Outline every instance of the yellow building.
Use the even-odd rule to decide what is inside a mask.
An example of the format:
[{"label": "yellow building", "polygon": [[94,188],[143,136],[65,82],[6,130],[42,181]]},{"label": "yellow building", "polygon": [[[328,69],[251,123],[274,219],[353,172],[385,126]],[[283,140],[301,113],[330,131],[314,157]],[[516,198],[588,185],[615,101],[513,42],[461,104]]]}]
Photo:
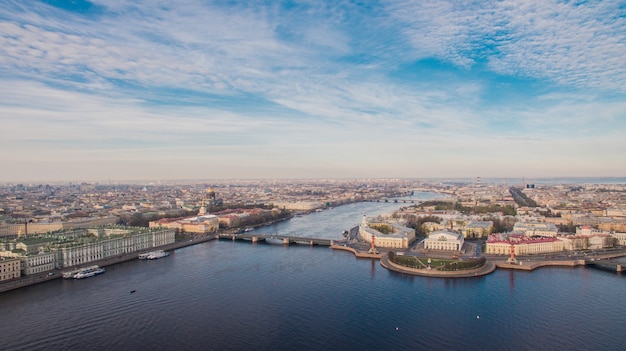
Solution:
[{"label": "yellow building", "polygon": [[411,243],[415,240],[415,230],[411,228],[405,227],[393,221],[386,221],[374,219],[370,221],[365,215],[359,228],[359,239],[370,244],[373,237],[374,239],[376,247],[395,248],[408,248]]},{"label": "yellow building", "polygon": [[560,252],[564,251],[564,245],[563,241],[553,237],[532,238],[519,234],[512,234],[508,235],[504,234],[493,234],[488,237],[486,248],[486,254],[505,255],[509,255],[511,245],[513,245],[515,255],[527,255],[549,253]]},{"label": "yellow building", "polygon": [[183,232],[192,233],[212,233],[217,231],[219,227],[219,218],[214,215],[201,215],[193,217],[169,219],[166,218],[155,221],[149,221],[149,228],[164,228],[175,229]]},{"label": "yellow building", "polygon": [[616,239],[618,245],[625,246],[626,244],[626,233],[614,233],[610,234],[610,236]]},{"label": "yellow building", "polygon": [[2,257],[0,260],[0,281],[4,281],[21,277],[21,262],[19,258],[14,258]]},{"label": "yellow building", "polygon": [[463,234],[465,238],[478,238],[487,237],[492,232],[493,228],[493,221],[470,221],[469,223],[460,229],[461,233]]}]

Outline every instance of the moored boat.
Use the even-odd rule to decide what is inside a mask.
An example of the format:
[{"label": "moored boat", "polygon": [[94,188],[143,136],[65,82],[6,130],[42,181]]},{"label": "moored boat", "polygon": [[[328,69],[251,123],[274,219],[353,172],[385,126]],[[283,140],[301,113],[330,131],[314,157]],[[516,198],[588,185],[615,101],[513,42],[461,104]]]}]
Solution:
[{"label": "moored boat", "polygon": [[144,260],[151,260],[158,259],[160,258],[169,256],[169,253],[165,251],[161,250],[155,250],[157,251],[147,252],[149,253],[140,254],[138,258]]},{"label": "moored boat", "polygon": [[105,272],[105,269],[98,266],[95,266],[95,268],[91,267],[91,268],[84,269],[77,273],[72,277],[75,279],[82,279],[94,276],[98,274],[101,274]]},{"label": "moored boat", "polygon": [[63,272],[62,275],[63,278],[68,279],[74,278],[75,275],[82,272],[82,271],[89,270],[94,270],[99,268],[99,266],[97,265],[94,265],[90,266],[76,269],[69,271]]}]

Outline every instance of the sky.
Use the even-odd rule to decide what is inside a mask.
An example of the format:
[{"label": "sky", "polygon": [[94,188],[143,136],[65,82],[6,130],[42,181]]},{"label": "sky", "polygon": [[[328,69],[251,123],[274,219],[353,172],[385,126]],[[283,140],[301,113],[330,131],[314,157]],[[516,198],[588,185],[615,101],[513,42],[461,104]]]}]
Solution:
[{"label": "sky", "polygon": [[618,1],[454,1],[339,1],[241,1],[3,0],[0,15],[0,181],[273,178],[564,177],[626,177],[626,3]]}]

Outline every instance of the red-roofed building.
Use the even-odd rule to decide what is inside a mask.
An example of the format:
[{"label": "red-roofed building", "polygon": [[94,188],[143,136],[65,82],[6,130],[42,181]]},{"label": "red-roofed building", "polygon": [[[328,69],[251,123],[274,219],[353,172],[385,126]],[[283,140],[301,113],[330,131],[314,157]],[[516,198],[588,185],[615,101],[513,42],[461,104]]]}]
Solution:
[{"label": "red-roofed building", "polygon": [[551,237],[529,237],[522,234],[506,234],[498,233],[490,235],[487,241],[486,254],[509,255],[511,245],[514,246],[515,255],[527,255],[560,252],[564,251],[564,242],[558,239]]}]

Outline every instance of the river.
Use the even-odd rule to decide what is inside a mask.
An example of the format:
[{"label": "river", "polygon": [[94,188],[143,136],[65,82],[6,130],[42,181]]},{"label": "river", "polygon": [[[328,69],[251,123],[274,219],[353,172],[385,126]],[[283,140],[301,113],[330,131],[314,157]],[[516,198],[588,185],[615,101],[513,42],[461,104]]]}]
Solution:
[{"label": "river", "polygon": [[[532,272],[498,271],[483,278],[453,279],[414,277],[387,271],[375,260],[355,258],[352,254],[323,247],[287,246],[224,240],[209,242],[176,250],[168,257],[153,261],[131,261],[108,267],[105,274],[85,280],[57,280],[0,294],[0,350],[386,350],[390,349],[425,350],[621,350],[626,343],[624,320],[626,292],[624,276],[584,268],[542,268]],[[388,212],[404,204],[382,203],[361,203],[346,205],[296,218],[256,231],[324,238],[341,238],[342,231],[358,224],[363,214],[372,215]],[[416,194],[416,200],[429,194]]]}]

